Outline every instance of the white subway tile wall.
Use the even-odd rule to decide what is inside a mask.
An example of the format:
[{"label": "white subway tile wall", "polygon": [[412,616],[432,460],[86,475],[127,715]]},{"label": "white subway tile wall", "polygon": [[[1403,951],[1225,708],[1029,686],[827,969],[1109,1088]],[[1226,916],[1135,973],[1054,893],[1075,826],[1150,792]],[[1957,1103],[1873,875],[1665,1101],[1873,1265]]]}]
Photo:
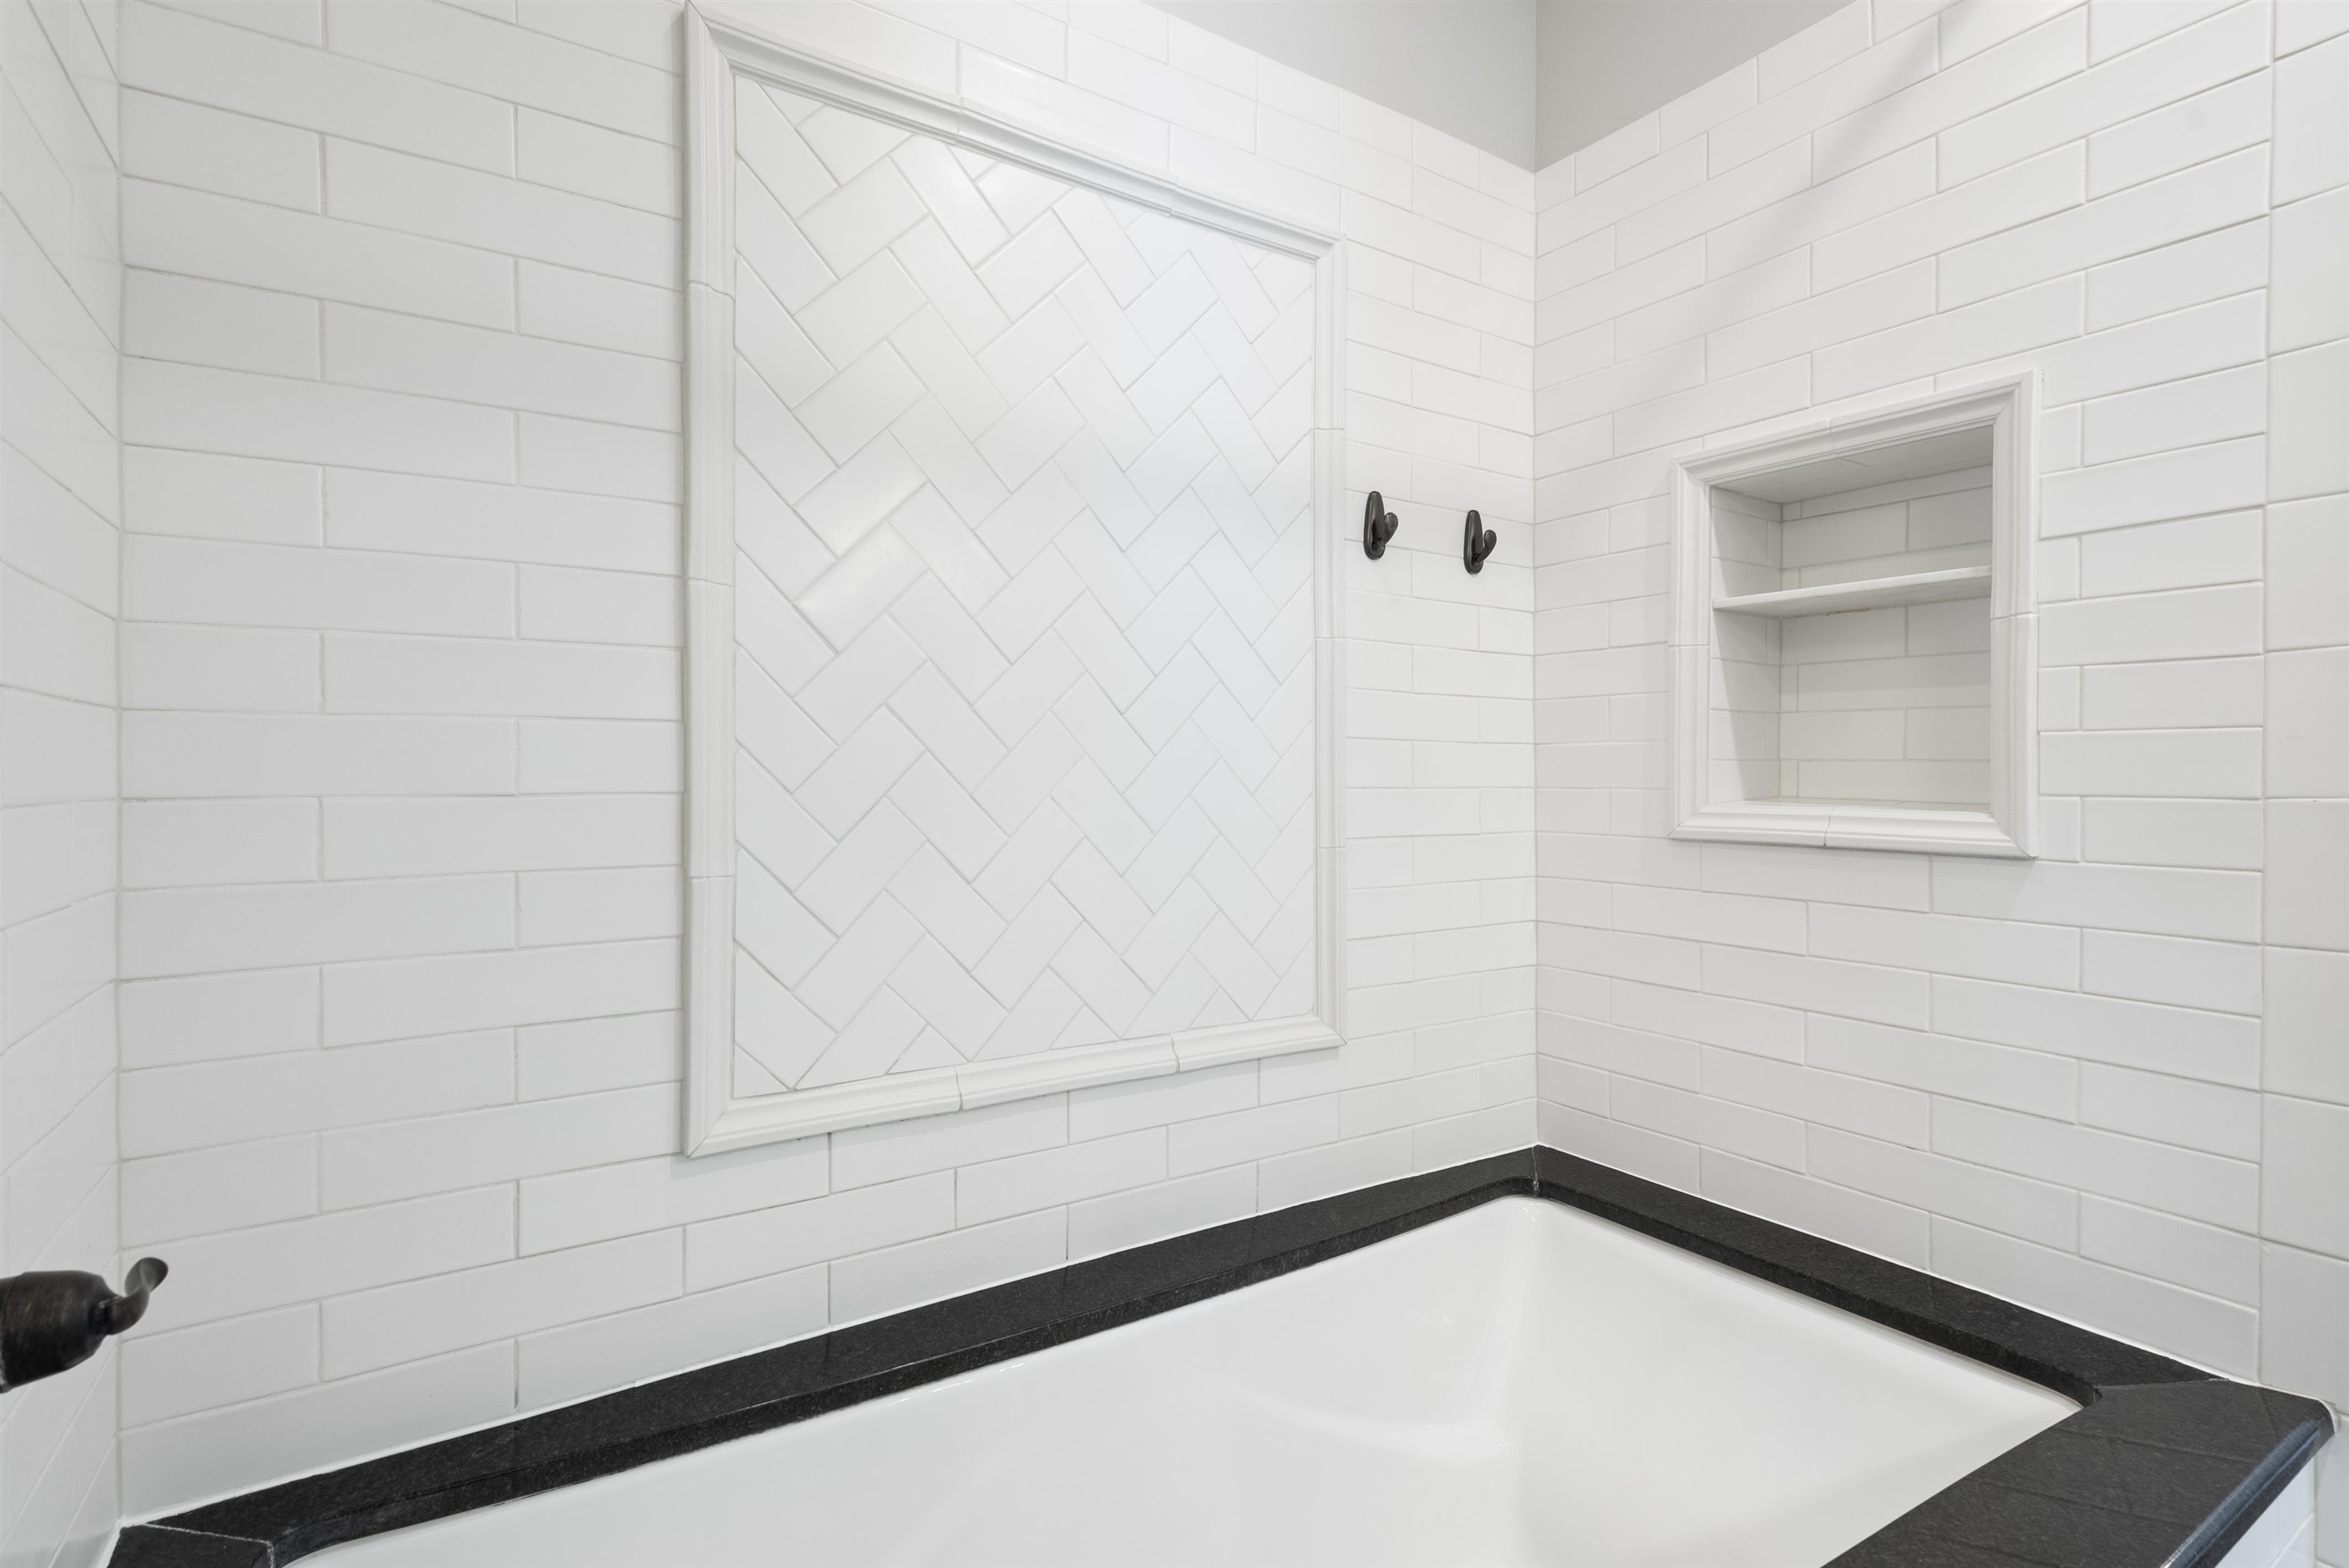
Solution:
[{"label": "white subway tile wall", "polygon": [[[2239,1374],[2349,1403],[2349,0],[1864,1],[1536,176],[1131,1],[953,6],[730,0],[727,9],[802,46],[1344,238],[1347,520],[1376,487],[1403,520],[1385,561],[1343,561],[1350,1041],[1338,1051],[1098,1088],[689,1161],[678,1159],[678,8],[667,0],[2,2],[0,584],[0,1055],[7,1267],[108,1267],[153,1249],[175,1265],[146,1327],[88,1370],[11,1395],[0,1421],[0,1557],[88,1563],[111,1523],[1137,1243],[1542,1139]],[[1665,487],[1673,456],[2030,366],[2041,373],[2043,860],[2026,865],[1665,840]],[[1815,562],[1971,546],[1973,519],[1904,495],[1900,526],[1853,511]],[[1969,762],[1974,738],[1909,703],[1891,761]],[[2320,1473],[2323,1562],[2349,1568],[2348,1444]],[[1889,656],[1971,665],[1968,643],[1911,622]],[[1481,576],[1459,570],[1460,512],[1477,507],[1502,542]]]},{"label": "white subway tile wall", "polygon": [[[139,4],[123,13],[126,502],[121,1218],[125,1244],[164,1251],[175,1273],[124,1360],[124,1507],[144,1513],[1161,1236],[1534,1140],[1533,176],[1135,3],[1029,6],[743,5],[754,26],[1347,239],[1348,518],[1376,487],[1404,521],[1382,562],[1340,549],[1350,626],[1351,1041],[1340,1051],[1079,1092],[687,1162],[678,1158],[678,7],[662,2]],[[1459,568],[1460,516],[1476,507],[1503,541],[1481,576]]]},{"label": "white subway tile wall", "polygon": [[[2240,1375],[2349,1404],[2349,36],[2341,1],[1907,5],[1850,5],[1746,67],[1540,173],[1535,408],[1540,1123],[1547,1140]],[[1671,843],[1664,833],[1665,646],[1659,617],[1668,464],[1682,454],[2030,366],[2041,373],[2044,860],[2016,865]],[[2349,1564],[2349,1462],[2324,1464],[2322,1561]]]},{"label": "white subway tile wall", "polygon": [[[109,0],[0,5],[0,1275],[34,1268],[113,1272],[118,1244],[116,952],[119,556],[121,517],[118,404],[123,297],[119,225],[119,8]],[[115,1442],[119,1358],[112,1346],[77,1372],[12,1391],[0,1405],[0,1560],[34,1568],[79,1568],[101,1559],[119,1505]]]}]

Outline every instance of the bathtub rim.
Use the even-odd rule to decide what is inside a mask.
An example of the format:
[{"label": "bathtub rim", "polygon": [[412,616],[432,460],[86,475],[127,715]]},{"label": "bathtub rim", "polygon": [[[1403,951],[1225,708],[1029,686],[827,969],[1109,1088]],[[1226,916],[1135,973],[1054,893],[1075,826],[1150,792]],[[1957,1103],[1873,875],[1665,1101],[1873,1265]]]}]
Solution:
[{"label": "bathtub rim", "polygon": [[2212,1568],[2331,1435],[2331,1414],[2320,1402],[2232,1380],[1947,1280],[1547,1146],[1537,1145],[1178,1235],[124,1526],[110,1560],[115,1568],[275,1568],[326,1547],[632,1469],[1015,1357],[1277,1277],[1510,1195],[1555,1201],[2060,1393],[2082,1408],[1943,1489],[1835,1560],[1834,1568],[1984,1568],[2054,1561],[2087,1568]]}]

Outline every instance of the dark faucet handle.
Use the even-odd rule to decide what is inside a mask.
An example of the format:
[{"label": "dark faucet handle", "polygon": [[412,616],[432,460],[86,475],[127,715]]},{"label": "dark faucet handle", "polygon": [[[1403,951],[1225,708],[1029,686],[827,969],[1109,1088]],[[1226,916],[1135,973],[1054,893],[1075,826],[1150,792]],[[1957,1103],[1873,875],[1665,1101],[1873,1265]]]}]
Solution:
[{"label": "dark faucet handle", "polygon": [[98,1274],[78,1271],[35,1271],[0,1279],[0,1388],[15,1387],[64,1371],[89,1358],[107,1337],[129,1328],[143,1317],[152,1292],[169,1272],[160,1259],[141,1258],[125,1275],[125,1292],[117,1295]]},{"label": "dark faucet handle", "polygon": [[169,1267],[161,1259],[150,1256],[140,1260],[125,1274],[122,1293],[100,1298],[91,1308],[92,1327],[104,1336],[117,1335],[134,1326],[144,1316],[153,1289],[166,1278]]}]

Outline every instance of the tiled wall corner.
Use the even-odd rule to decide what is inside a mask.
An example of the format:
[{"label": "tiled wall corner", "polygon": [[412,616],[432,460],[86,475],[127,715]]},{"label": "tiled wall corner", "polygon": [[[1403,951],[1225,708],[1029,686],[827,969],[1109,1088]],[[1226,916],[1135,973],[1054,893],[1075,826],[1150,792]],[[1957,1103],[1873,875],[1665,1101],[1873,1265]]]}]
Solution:
[{"label": "tiled wall corner", "polygon": [[[1339,531],[1347,600],[1351,1041],[1343,1048],[683,1162],[677,1148],[677,7],[658,0],[459,7],[407,0],[226,8],[133,1],[123,15],[126,301],[123,1239],[170,1256],[175,1277],[124,1358],[124,1505],[135,1514],[564,1399],[1082,1256],[1533,1140],[1532,177],[1409,120],[1126,0],[1072,7],[734,5],[731,13],[823,52],[1346,238],[1348,484]],[[1382,562],[1354,548],[1363,490],[1378,487],[1404,520]],[[1502,541],[1481,576],[1460,569],[1461,512],[1475,506]]]},{"label": "tiled wall corner", "polygon": [[[0,1191],[5,1194],[0,1274],[35,1268],[116,1271],[116,976],[119,298],[117,7],[108,0],[42,5],[10,0],[0,12]],[[80,1568],[102,1553],[119,1509],[115,1448],[118,1356],[111,1347],[78,1373],[13,1390],[0,1408],[0,1559],[35,1568]]]},{"label": "tiled wall corner", "polygon": [[[2307,0],[2162,10],[2108,0],[2045,7],[1965,0],[1947,6],[1852,5],[1767,55],[1538,176],[1536,699],[1539,759],[1541,1123],[1548,1139],[2225,1370],[2349,1402],[2349,566],[2344,249],[2349,218],[2349,5]],[[2031,366],[2042,376],[2042,860],[2027,864],[1676,843],[1664,837],[1664,494],[1669,460],[1686,452]],[[2325,1561],[2344,1560],[2339,1506],[2328,1511]]]},{"label": "tiled wall corner", "polygon": [[[2263,868],[2262,1264],[2261,1367],[2264,1375],[2349,1409],[2349,6],[2286,2],[2275,15],[2267,304],[2263,793],[2266,857]],[[2337,1498],[2344,1468],[2336,1453],[2322,1471],[2318,1557],[2332,1568],[2349,1563],[2349,1501]]]}]

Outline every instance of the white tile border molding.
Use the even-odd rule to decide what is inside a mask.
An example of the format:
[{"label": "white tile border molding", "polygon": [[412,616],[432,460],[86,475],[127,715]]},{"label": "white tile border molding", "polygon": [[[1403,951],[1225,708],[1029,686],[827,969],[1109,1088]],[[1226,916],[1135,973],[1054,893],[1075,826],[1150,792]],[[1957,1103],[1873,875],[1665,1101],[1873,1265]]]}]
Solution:
[{"label": "white tile border molding", "polygon": [[[840,64],[688,5],[683,14],[685,70],[685,1152],[697,1155],[1126,1080],[1333,1047],[1342,1040],[1342,831],[1340,767],[1342,669],[1334,549],[1342,493],[1342,274],[1336,237],[1185,189],[1175,181],[1063,146],[960,104]],[[733,906],[733,452],[734,80],[740,75],[1068,181],[1314,263],[1316,312],[1312,538],[1315,631],[1315,1011],[1301,1017],[1219,1026],[978,1064],[933,1068],[782,1095],[739,1099],[731,1093]]]},{"label": "white tile border molding", "polygon": [[[1830,418],[1799,430],[1691,457],[1672,467],[1671,832],[1672,838],[2018,858],[2037,854],[2037,645],[2033,569],[2037,536],[2035,465],[2032,449],[2037,373],[2027,372],[1885,407]],[[1990,800],[1986,810],[1803,800],[1708,801],[1714,614],[1710,490],[1837,456],[1983,426],[1992,430],[1991,717]]]}]

